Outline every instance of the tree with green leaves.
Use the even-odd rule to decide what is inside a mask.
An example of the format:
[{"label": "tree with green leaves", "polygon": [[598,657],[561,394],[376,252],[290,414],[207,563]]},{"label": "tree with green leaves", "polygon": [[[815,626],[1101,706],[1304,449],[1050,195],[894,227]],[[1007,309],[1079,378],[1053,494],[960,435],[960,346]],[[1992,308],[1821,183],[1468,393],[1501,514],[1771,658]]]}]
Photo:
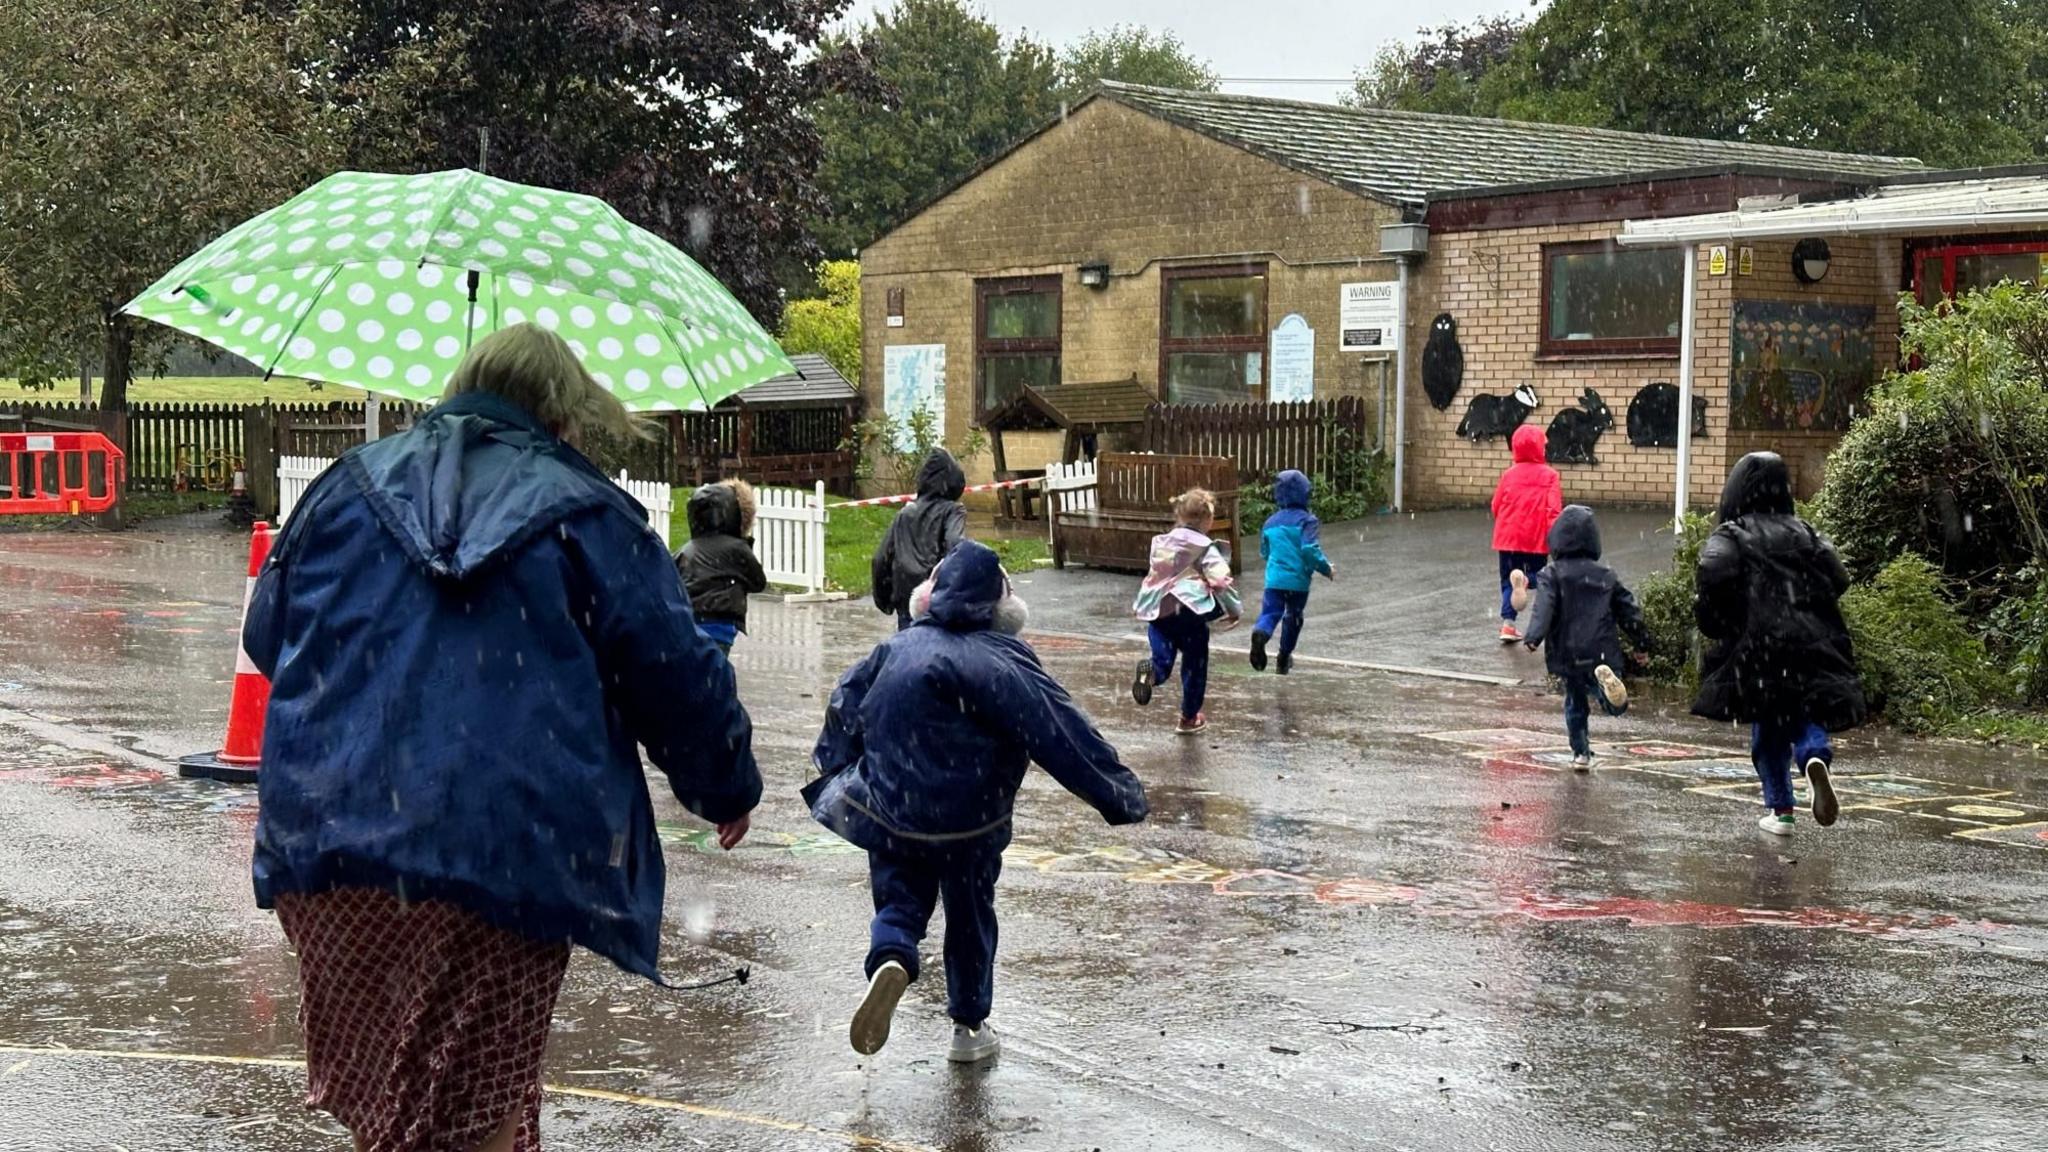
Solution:
[{"label": "tree with green leaves", "polygon": [[1155,33],[1143,27],[1117,25],[1103,31],[1092,31],[1060,53],[1059,68],[1063,93],[1070,103],[1083,97],[1103,80],[1158,87],[1205,91],[1216,91],[1220,79],[1210,63],[1193,55],[1173,31]]},{"label": "tree with green leaves", "polygon": [[1369,67],[1359,75],[1346,103],[1359,107],[1471,115],[1481,113],[1479,84],[1488,73],[1505,63],[1527,25],[1509,16],[1486,17],[1467,25],[1452,23],[1418,31],[1421,39],[1413,43],[1397,41],[1382,46]]},{"label": "tree with green leaves", "polygon": [[831,190],[832,212],[818,226],[825,248],[834,256],[851,255],[1005,147],[1059,113],[1059,72],[1051,50],[1023,35],[1010,39],[958,0],[897,0],[896,6],[850,36],[826,42],[826,52],[848,52],[874,71],[880,96],[851,92],[826,96],[814,108],[824,142],[820,183]]},{"label": "tree with green leaves", "polygon": [[783,350],[790,354],[813,352],[823,355],[842,375],[858,386],[861,376],[860,265],[855,261],[825,261],[817,267],[814,274],[819,285],[819,296],[788,302],[777,335]]},{"label": "tree with green leaves", "polygon": [[163,330],[121,314],[119,308],[181,258],[235,224],[281,201],[328,168],[335,153],[334,135],[288,65],[283,37],[274,24],[245,15],[237,0],[103,0],[83,6],[63,0],[14,0],[0,26],[0,372],[44,385],[96,352],[104,379],[100,400],[106,410],[123,410],[134,365],[159,359],[169,340]]},{"label": "tree with green leaves", "polygon": [[843,13],[848,0],[397,0],[263,0],[296,27],[295,41],[317,94],[350,118],[353,162],[366,167],[405,170],[484,166],[497,177],[600,196],[630,219],[690,252],[766,323],[782,311],[777,272],[809,266],[819,255],[809,224],[826,208],[818,183],[823,154],[819,131],[807,109],[829,93],[861,90],[867,75],[859,56],[826,39],[826,28]]}]

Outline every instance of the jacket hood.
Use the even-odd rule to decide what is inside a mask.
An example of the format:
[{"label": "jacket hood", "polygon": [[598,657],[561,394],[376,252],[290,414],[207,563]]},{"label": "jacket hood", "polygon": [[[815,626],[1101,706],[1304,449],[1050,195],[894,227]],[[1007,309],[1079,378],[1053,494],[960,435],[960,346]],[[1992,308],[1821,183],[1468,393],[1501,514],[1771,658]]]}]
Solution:
[{"label": "jacket hood", "polygon": [[965,472],[945,448],[934,448],[920,467],[917,479],[916,495],[920,499],[936,499],[959,500],[964,492],[966,481]]},{"label": "jacket hood", "polygon": [[1773,452],[1761,451],[1747,454],[1734,466],[1724,486],[1718,509],[1717,521],[1724,523],[1752,514],[1791,514],[1795,511],[1789,471],[1781,456]]},{"label": "jacket hood", "polygon": [[1280,472],[1274,481],[1275,503],[1281,508],[1306,509],[1309,504],[1311,489],[1310,481],[1301,471],[1291,469]]},{"label": "jacket hood", "polygon": [[575,450],[545,430],[530,413],[494,395],[470,392],[435,407],[410,431],[358,448],[344,460],[383,529],[398,542],[409,560],[436,578],[460,581],[570,516],[607,505],[644,519],[645,511]]},{"label": "jacket hood", "polygon": [[1512,459],[1517,463],[1543,463],[1545,456],[1546,440],[1544,432],[1533,425],[1523,424],[1514,431],[1511,438]]},{"label": "jacket hood", "polygon": [[1547,540],[1549,553],[1554,559],[1573,558],[1599,559],[1602,553],[1602,543],[1593,511],[1587,506],[1574,504],[1565,507],[1551,527]]},{"label": "jacket hood", "polygon": [[740,536],[742,517],[737,493],[728,485],[714,484],[700,487],[693,492],[687,504],[687,521],[692,538],[714,535]]},{"label": "jacket hood", "polygon": [[988,629],[994,621],[997,604],[1009,596],[1009,582],[996,553],[988,547],[973,541],[962,541],[939,565],[932,577],[928,619],[952,631],[974,631]]}]

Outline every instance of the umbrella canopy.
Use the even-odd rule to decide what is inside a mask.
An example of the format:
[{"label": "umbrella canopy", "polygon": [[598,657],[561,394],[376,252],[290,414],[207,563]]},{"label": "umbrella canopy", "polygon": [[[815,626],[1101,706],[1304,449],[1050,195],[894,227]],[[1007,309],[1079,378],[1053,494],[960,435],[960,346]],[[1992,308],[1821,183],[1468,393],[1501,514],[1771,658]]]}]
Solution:
[{"label": "umbrella canopy", "polygon": [[410,176],[343,171],[238,226],[187,258],[123,309],[225,348],[275,374],[341,383],[411,400],[436,401],[471,342],[502,327],[530,321],[561,333],[597,380],[633,410],[701,410],[758,382],[794,372],[777,343],[719,283],[687,256],[594,198],[507,182],[466,169]]}]

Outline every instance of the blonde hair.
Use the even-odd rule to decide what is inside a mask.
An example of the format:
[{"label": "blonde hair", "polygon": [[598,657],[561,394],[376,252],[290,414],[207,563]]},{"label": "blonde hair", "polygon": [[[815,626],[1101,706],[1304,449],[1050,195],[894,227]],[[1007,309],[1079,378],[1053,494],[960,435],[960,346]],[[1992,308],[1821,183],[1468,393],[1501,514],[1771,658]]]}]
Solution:
[{"label": "blonde hair", "polygon": [[737,477],[721,480],[720,484],[733,490],[739,507],[741,518],[740,537],[751,537],[756,518],[757,500],[754,488],[748,481]]},{"label": "blonde hair", "polygon": [[528,411],[552,433],[569,441],[596,433],[625,442],[647,438],[652,432],[592,377],[563,338],[533,323],[520,323],[489,334],[472,347],[449,381],[443,399],[477,391],[497,396]]},{"label": "blonde hair", "polygon": [[1173,509],[1177,520],[1182,524],[1190,526],[1213,519],[1215,512],[1215,499],[1212,493],[1202,488],[1192,488],[1175,499]]}]

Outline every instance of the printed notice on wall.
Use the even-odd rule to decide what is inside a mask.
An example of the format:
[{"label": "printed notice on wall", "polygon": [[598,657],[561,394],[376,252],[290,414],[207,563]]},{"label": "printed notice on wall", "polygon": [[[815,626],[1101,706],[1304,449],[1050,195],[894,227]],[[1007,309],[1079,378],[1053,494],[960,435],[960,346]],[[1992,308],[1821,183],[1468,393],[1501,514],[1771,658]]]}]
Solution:
[{"label": "printed notice on wall", "polygon": [[1340,302],[1340,352],[1395,352],[1400,346],[1398,286],[1397,280],[1342,284]]},{"label": "printed notice on wall", "polygon": [[885,346],[884,351],[883,379],[884,411],[894,424],[898,451],[908,451],[914,447],[909,426],[912,415],[920,409],[929,410],[935,422],[935,430],[943,435],[945,416],[945,344]]},{"label": "printed notice on wall", "polygon": [[1299,313],[1292,313],[1283,318],[1270,337],[1270,374],[1269,401],[1275,403],[1308,401],[1313,399],[1313,385],[1315,332]]}]

